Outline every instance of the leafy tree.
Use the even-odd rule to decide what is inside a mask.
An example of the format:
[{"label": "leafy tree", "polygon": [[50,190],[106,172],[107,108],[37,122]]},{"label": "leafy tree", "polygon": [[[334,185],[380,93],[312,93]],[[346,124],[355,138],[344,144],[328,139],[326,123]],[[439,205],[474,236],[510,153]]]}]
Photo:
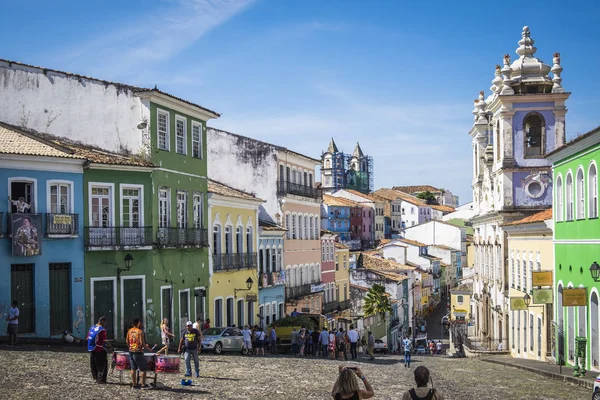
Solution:
[{"label": "leafy tree", "polygon": [[420,199],[425,200],[427,204],[431,205],[432,204],[437,205],[438,203],[436,198],[434,194],[433,194],[429,191],[425,191],[427,192],[422,192],[417,194],[416,197]]},{"label": "leafy tree", "polygon": [[374,284],[368,291],[365,297],[364,313],[367,317],[375,315],[381,315],[384,321],[385,320],[386,314],[392,312],[392,307],[389,298],[386,294],[384,286],[379,284]]}]

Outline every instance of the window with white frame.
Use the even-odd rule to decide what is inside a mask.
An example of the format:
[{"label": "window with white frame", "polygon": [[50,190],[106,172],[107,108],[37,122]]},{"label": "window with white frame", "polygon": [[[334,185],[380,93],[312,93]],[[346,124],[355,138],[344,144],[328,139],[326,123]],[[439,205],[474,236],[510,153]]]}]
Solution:
[{"label": "window with white frame", "polygon": [[167,188],[159,188],[159,194],[158,192],[159,202],[159,207],[158,211],[159,221],[159,228],[165,228],[169,227],[170,223],[170,217],[169,196],[170,190]]},{"label": "window with white frame", "polygon": [[110,186],[92,186],[91,191],[91,227],[110,227],[112,223],[112,206],[111,201],[112,195]]},{"label": "window with white frame", "polygon": [[215,312],[214,310],[215,315],[214,322],[214,326],[218,327],[223,326],[223,300],[222,298],[220,299],[215,299]]},{"label": "window with white frame", "polygon": [[303,235],[304,231],[303,227],[304,223],[304,217],[301,215],[299,215],[298,218],[298,233],[297,238],[300,239],[304,239]]},{"label": "window with white frame", "polygon": [[577,170],[576,185],[576,218],[581,219],[585,218],[585,210],[584,212],[585,207],[584,178],[583,170],[581,168]]},{"label": "window with white frame", "polygon": [[316,239],[314,236],[314,217],[311,215],[309,218],[309,235],[310,235],[309,239]]},{"label": "window with white frame", "polygon": [[319,230],[320,224],[319,217],[315,216],[314,219],[315,219],[314,232],[314,237],[316,240],[319,236]]},{"label": "window with white frame", "polygon": [[225,229],[225,253],[228,254],[232,254],[233,252],[233,244],[232,227],[230,226],[226,226]]},{"label": "window with white frame", "polygon": [[292,237],[292,233],[293,229],[291,223],[291,215],[288,213],[286,213],[285,218],[285,227],[287,231],[286,232],[286,239],[291,239]]},{"label": "window with white frame", "polygon": [[529,283],[529,287],[530,291],[533,287],[532,284],[532,280],[534,268],[534,265],[532,260],[530,260],[529,263],[529,280],[528,285]]},{"label": "window with white frame", "polygon": [[64,183],[52,183],[49,185],[50,203],[50,207],[49,212],[55,214],[69,214],[71,211],[70,203],[71,203],[71,183]]},{"label": "window with white frame", "polygon": [[170,142],[169,135],[170,128],[169,117],[170,119],[169,113],[159,110],[157,113],[157,123],[158,147],[159,149],[169,151],[170,147]]},{"label": "window with white frame", "polygon": [[[523,274],[522,289],[524,291],[528,290],[527,289],[527,262],[524,258],[522,261]],[[525,259],[525,254],[523,256]]]},{"label": "window with white frame", "polygon": [[142,189],[138,187],[121,187],[121,206],[122,218],[121,225],[124,227],[140,227],[141,215]]},{"label": "window with white frame", "polygon": [[203,198],[202,194],[198,193],[194,193],[193,198],[193,208],[194,228],[198,229],[203,228]]},{"label": "window with white frame", "polygon": [[183,191],[177,191],[177,228],[187,228],[187,192]]},{"label": "window with white frame", "polygon": [[304,239],[306,239],[306,240],[310,239],[309,234],[309,228],[308,223],[309,218],[310,217],[306,216],[304,218]]},{"label": "window with white frame", "polygon": [[176,152],[179,154],[187,154],[187,135],[186,128],[187,122],[185,118],[177,116],[176,119]]},{"label": "window with white frame", "polygon": [[249,226],[246,229],[246,248],[248,253],[252,253],[254,252],[253,239],[254,235],[253,234],[253,227]]},{"label": "window with white frame", "polygon": [[567,174],[566,181],[566,216],[566,220],[568,221],[572,221],[573,219],[573,187],[572,176],[570,172]]},{"label": "window with white frame", "polygon": [[221,254],[222,252],[221,239],[221,226],[219,225],[214,225],[213,228],[213,254]]},{"label": "window with white frame", "polygon": [[297,215],[293,214],[292,217],[292,237],[290,238],[295,239],[297,239],[298,238],[296,229],[297,225]]},{"label": "window with white frame", "polygon": [[202,158],[202,139],[203,127],[201,123],[196,122],[192,122],[192,157],[197,158]]},{"label": "window with white frame", "polygon": [[598,218],[598,181],[596,165],[592,162],[589,167],[588,174],[588,218]]},{"label": "window with white frame", "polygon": [[237,226],[236,229],[236,253],[238,254],[242,254],[243,252],[243,227],[241,226]]},{"label": "window with white frame", "polygon": [[563,221],[563,192],[562,177],[558,176],[556,183],[556,206],[554,211],[556,215],[556,221],[561,222],[559,221]]},{"label": "window with white frame", "polygon": [[516,285],[519,289],[521,285],[521,275],[520,270],[521,272],[520,265],[520,255],[518,251],[516,254],[516,258],[515,262],[517,278],[516,276]]}]

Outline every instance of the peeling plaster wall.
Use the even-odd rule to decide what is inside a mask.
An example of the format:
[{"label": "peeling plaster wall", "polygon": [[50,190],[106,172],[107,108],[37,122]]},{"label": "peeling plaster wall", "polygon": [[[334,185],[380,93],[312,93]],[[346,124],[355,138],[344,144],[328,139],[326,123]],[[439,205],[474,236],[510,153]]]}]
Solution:
[{"label": "peeling plaster wall", "polygon": [[[214,129],[215,128],[207,128],[207,139],[208,177],[212,179],[242,191],[253,193],[258,197],[266,201],[259,210],[259,219],[278,222],[275,214],[282,214],[277,201],[277,181],[278,177],[277,154],[277,146],[249,138]],[[320,214],[317,210],[314,214]]]},{"label": "peeling plaster wall", "polygon": [[63,74],[25,66],[0,62],[0,121],[71,139],[117,152],[126,151],[136,153],[142,148],[142,132],[136,128],[142,113],[147,117],[150,113],[128,87],[119,87],[114,84]]}]

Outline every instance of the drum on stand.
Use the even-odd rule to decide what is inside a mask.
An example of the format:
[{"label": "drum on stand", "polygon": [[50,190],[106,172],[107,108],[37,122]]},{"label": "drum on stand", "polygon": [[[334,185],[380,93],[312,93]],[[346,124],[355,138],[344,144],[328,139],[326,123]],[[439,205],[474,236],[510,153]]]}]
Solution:
[{"label": "drum on stand", "polygon": [[157,373],[180,373],[180,363],[181,359],[179,355],[167,355],[165,356],[156,356],[156,363],[154,371]]}]

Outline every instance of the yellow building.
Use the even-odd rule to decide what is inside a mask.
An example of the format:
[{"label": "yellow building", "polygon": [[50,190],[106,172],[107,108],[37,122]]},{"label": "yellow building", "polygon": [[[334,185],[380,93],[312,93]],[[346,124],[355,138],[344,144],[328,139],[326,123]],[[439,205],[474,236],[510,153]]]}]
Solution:
[{"label": "yellow building", "polygon": [[263,200],[256,198],[254,195],[237,190],[217,182],[209,180],[208,187],[208,203],[211,257],[209,263],[210,272],[209,311],[212,326],[218,327],[259,323],[256,319],[258,294],[259,289],[257,263],[258,234],[258,210]]},{"label": "yellow building", "polygon": [[470,322],[472,314],[471,303],[471,297],[473,293],[472,284],[464,284],[450,290],[450,321],[463,321],[467,324]]},{"label": "yellow building", "polygon": [[[553,304],[535,304],[540,292],[533,293],[532,277],[534,271],[554,271],[553,233],[552,210],[548,209],[518,221],[507,224],[502,227],[508,234],[507,266],[509,275],[509,295],[511,299],[511,309],[507,310],[508,318],[508,341],[504,343],[505,350],[509,350],[514,357],[544,361],[551,355],[551,336],[553,309]],[[530,303],[528,307],[523,300],[526,294],[530,297]],[[545,292],[552,291],[551,287],[547,287]],[[551,295],[548,300],[552,301]]]},{"label": "yellow building", "polygon": [[336,315],[336,327],[344,327],[345,330],[349,327],[350,317],[350,273],[349,262],[350,256],[349,247],[336,242],[335,247],[335,299],[338,303],[338,309]]}]

